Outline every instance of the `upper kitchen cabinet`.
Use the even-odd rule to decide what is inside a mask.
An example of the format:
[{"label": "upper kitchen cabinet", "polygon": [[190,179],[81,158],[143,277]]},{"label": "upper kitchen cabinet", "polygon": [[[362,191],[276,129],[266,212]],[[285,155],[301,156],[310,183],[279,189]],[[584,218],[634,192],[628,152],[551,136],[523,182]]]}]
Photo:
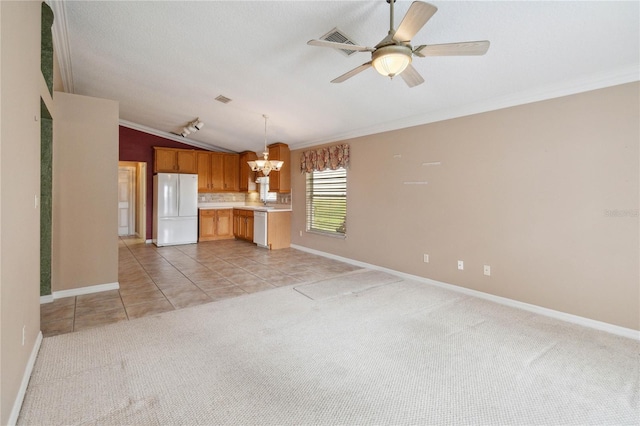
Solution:
[{"label": "upper kitchen cabinet", "polygon": [[203,152],[198,154],[198,162],[197,166],[199,183],[199,192],[239,192],[239,155],[231,153]]},{"label": "upper kitchen cabinet", "polygon": [[271,171],[269,175],[269,188],[270,192],[287,193],[291,192],[291,159],[289,146],[283,143],[275,143],[268,146],[269,156],[269,160],[278,160],[285,161],[280,171]]},{"label": "upper kitchen cabinet", "polygon": [[254,161],[258,159],[257,153],[250,151],[245,151],[240,153],[239,164],[239,191],[242,192],[256,191],[256,186],[255,182],[256,178],[256,172],[253,172],[247,163],[249,161]]},{"label": "upper kitchen cabinet", "polygon": [[204,151],[200,151],[196,153],[197,157],[198,190],[198,192],[211,192],[211,157],[210,152]]},{"label": "upper kitchen cabinet", "polygon": [[223,165],[224,169],[223,176],[223,191],[239,192],[239,155],[237,154],[223,153]]},{"label": "upper kitchen cabinet", "polygon": [[197,167],[196,150],[189,150],[172,148],[154,147],[154,173],[184,173],[186,174],[197,173]]}]

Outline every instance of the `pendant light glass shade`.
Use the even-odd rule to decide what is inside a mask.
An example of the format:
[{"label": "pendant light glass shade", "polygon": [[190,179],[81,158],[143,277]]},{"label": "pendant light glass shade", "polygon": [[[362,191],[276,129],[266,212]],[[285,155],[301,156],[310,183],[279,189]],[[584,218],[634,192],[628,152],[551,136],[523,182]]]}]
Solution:
[{"label": "pendant light glass shade", "polygon": [[260,160],[250,161],[247,162],[252,171],[257,172],[262,172],[264,176],[268,176],[271,171],[279,171],[282,167],[285,161],[277,160],[268,160],[267,139],[266,135],[267,129],[267,116],[263,115],[265,122],[265,134],[264,139],[265,149],[263,153],[263,159]]},{"label": "pendant light glass shade", "polygon": [[392,45],[377,49],[373,54],[372,63],[373,67],[383,76],[393,77],[402,73],[411,62],[412,60],[411,49],[405,46]]}]

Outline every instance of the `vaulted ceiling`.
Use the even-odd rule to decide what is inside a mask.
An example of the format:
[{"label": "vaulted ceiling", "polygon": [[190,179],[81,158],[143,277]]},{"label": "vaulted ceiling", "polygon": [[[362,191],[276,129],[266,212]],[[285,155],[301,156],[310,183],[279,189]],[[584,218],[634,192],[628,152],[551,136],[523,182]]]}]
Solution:
[{"label": "vaulted ceiling", "polygon": [[[264,141],[264,114],[268,115],[267,142],[282,141],[295,148],[386,131],[638,80],[640,73],[640,2],[520,1],[433,1],[439,10],[413,39],[412,45],[485,40],[492,42],[485,56],[437,57],[414,58],[413,64],[426,82],[410,89],[400,77],[391,80],[370,69],[340,84],[329,81],[371,59],[369,53],[359,52],[348,57],[336,50],[306,45],[308,40],[320,37],[336,27],[358,44],[373,46],[389,31],[389,4],[384,0],[358,1],[116,1],[50,1],[57,19],[54,25],[54,41],[65,89],[74,94],[119,100],[121,124],[206,147],[237,151],[248,150],[261,151]],[[171,135],[198,116],[206,126],[185,138]],[[398,0],[395,5],[396,28],[412,2]],[[220,94],[232,100],[225,104],[215,100]]]}]

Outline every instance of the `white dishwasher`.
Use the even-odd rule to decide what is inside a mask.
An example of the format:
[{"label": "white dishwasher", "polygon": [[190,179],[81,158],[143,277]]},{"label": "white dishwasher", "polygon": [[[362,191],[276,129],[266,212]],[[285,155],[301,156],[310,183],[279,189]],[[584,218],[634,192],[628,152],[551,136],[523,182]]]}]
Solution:
[{"label": "white dishwasher", "polygon": [[267,212],[263,211],[254,211],[254,242],[260,247],[268,248],[267,243]]}]

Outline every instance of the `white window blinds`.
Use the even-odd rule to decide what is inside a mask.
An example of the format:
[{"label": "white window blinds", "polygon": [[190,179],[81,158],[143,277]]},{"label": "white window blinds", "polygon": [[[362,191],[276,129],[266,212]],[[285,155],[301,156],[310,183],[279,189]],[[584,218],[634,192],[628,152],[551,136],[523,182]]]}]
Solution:
[{"label": "white window blinds", "polygon": [[338,236],[346,236],[346,230],[347,180],[347,171],[343,168],[335,170],[312,171],[306,174],[306,217],[307,231],[316,232]]}]

